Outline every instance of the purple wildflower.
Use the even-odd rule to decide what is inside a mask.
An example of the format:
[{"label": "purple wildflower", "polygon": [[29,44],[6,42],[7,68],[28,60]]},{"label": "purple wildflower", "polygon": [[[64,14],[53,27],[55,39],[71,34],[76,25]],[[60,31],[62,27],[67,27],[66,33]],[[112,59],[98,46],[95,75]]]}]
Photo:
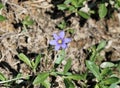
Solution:
[{"label": "purple wildflower", "polygon": [[67,47],[67,43],[68,43],[72,40],[69,38],[63,38],[65,37],[65,33],[66,32],[62,31],[57,35],[58,34],[53,34],[53,36],[55,40],[51,40],[50,43],[50,45],[55,45],[55,50],[59,50],[61,48],[66,49]]}]

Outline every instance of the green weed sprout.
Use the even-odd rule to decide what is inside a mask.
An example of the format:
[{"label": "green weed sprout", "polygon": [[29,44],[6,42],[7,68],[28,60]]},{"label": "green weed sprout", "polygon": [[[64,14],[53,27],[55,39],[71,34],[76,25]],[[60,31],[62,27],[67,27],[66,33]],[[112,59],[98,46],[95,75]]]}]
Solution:
[{"label": "green weed sprout", "polygon": [[120,0],[105,0],[97,1],[99,0],[92,1],[90,4],[88,0],[65,0],[64,3],[57,5],[58,9],[64,11],[69,11],[71,13],[75,13],[75,14],[80,16],[86,19],[90,18],[91,16],[92,18],[92,14],[96,15],[97,17],[97,14],[99,18],[102,19],[106,17],[107,15],[111,16],[112,15],[111,10],[116,11],[114,10],[118,10],[119,12],[120,6]]},{"label": "green weed sprout", "polygon": [[[6,16],[5,18],[4,16],[0,14],[0,22],[1,22],[6,20]],[[4,9],[4,6],[1,2],[0,5],[0,11],[1,11],[3,7]]]}]

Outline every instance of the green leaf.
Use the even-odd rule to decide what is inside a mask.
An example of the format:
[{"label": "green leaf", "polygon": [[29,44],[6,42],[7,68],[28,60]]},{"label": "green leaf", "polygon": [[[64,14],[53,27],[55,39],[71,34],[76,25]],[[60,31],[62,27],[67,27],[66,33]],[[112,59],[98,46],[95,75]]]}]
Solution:
[{"label": "green leaf", "polygon": [[74,34],[75,33],[75,29],[71,29],[67,30],[69,33]]},{"label": "green leaf", "polygon": [[55,64],[60,64],[63,60],[65,57],[65,50],[61,50],[59,54],[57,60],[56,58]]},{"label": "green leaf", "polygon": [[75,88],[75,87],[71,80],[67,79],[64,79],[64,81],[66,88]]},{"label": "green leaf", "polygon": [[69,72],[68,71],[65,75],[64,72],[54,72],[58,75],[64,75],[69,76],[67,75],[71,75],[73,74]]},{"label": "green leaf", "polygon": [[48,72],[44,72],[39,74],[38,74],[34,81],[33,80],[33,84],[38,84],[42,83],[46,80],[49,75],[49,73]]},{"label": "green leaf", "polygon": [[120,8],[120,0],[116,0],[117,3],[119,8]]},{"label": "green leaf", "polygon": [[112,78],[108,78],[102,81],[102,83],[106,85],[111,85],[109,84],[115,83],[119,81],[119,78],[115,77],[110,77]]},{"label": "green leaf", "polygon": [[25,63],[32,68],[31,62],[30,61],[27,56],[26,56],[22,53],[21,52],[18,56],[20,60],[21,60]]},{"label": "green leaf", "polygon": [[105,42],[104,40],[100,42],[99,45],[98,45],[96,50],[99,52],[106,46],[106,40]]},{"label": "green leaf", "polygon": [[4,6],[1,2],[0,4],[0,8],[1,10]]},{"label": "green leaf", "polygon": [[64,20],[57,26],[61,29],[65,29],[67,24],[66,23]]},{"label": "green leaf", "polygon": [[40,54],[36,57],[35,62],[34,68],[35,70],[40,62],[41,58],[41,54]]},{"label": "green leaf", "polygon": [[57,9],[62,10],[66,10],[68,8],[65,4],[61,4],[56,6],[59,8]]},{"label": "green leaf", "polygon": [[73,6],[69,6],[68,9],[69,11],[74,12],[76,11],[76,8]]},{"label": "green leaf", "polygon": [[64,74],[66,74],[70,68],[71,66],[72,60],[70,59],[68,59],[66,65],[64,67]]},{"label": "green leaf", "polygon": [[26,17],[22,23],[24,24],[22,25],[26,25],[29,26],[33,25],[34,21],[32,19],[31,20],[29,16],[26,16]]},{"label": "green leaf", "polygon": [[68,5],[69,4],[73,1],[71,0],[65,0],[64,4]]},{"label": "green leaf", "polygon": [[107,76],[112,74],[112,72],[110,68],[104,68],[101,73],[102,78],[103,78]]},{"label": "green leaf", "polygon": [[110,62],[104,62],[99,66],[102,68],[114,67],[115,66],[114,63]]},{"label": "green leaf", "polygon": [[78,6],[80,7],[84,4],[82,3],[86,0],[78,0]]},{"label": "green leaf", "polygon": [[78,1],[76,0],[72,0],[71,4],[75,6],[76,7],[80,7],[78,5]]},{"label": "green leaf", "polygon": [[100,3],[99,10],[98,9],[99,16],[100,18],[104,18],[107,14],[107,7],[106,9],[105,3],[101,4]]},{"label": "green leaf", "polygon": [[50,88],[51,85],[48,80],[46,80],[42,82],[42,85],[46,88]]},{"label": "green leaf", "polygon": [[1,81],[5,81],[6,79],[4,75],[0,72],[0,79]]},{"label": "green leaf", "polygon": [[114,7],[118,9],[119,11],[120,5],[120,0],[114,0],[116,1]]},{"label": "green leaf", "polygon": [[96,83],[95,88],[100,88],[98,84],[97,85]]},{"label": "green leaf", "polygon": [[0,21],[2,21],[6,20],[6,17],[5,17],[1,15],[0,16]]},{"label": "green leaf", "polygon": [[81,11],[78,11],[78,14],[82,17],[86,19],[90,18],[90,15],[85,12]]},{"label": "green leaf", "polygon": [[84,80],[84,76],[82,75],[75,74],[73,75],[69,75],[64,78],[66,78],[76,80]]},{"label": "green leaf", "polygon": [[90,61],[87,60],[86,63],[87,67],[94,75],[97,79],[99,82],[101,80],[101,76],[99,70],[99,68],[94,62]]},{"label": "green leaf", "polygon": [[111,84],[109,88],[117,88],[117,84],[116,83],[112,83],[114,84]]}]

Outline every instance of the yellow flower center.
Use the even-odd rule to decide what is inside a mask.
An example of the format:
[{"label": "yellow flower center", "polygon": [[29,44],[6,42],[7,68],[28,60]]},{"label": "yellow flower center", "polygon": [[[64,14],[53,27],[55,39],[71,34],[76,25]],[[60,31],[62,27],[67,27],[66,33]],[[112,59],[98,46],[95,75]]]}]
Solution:
[{"label": "yellow flower center", "polygon": [[60,38],[58,41],[59,44],[62,44],[62,40]]}]

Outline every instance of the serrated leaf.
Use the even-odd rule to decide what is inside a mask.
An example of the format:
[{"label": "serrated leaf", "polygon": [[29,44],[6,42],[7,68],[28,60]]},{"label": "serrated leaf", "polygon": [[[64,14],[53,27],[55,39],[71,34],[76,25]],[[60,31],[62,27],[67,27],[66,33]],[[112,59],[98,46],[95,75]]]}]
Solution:
[{"label": "serrated leaf", "polygon": [[66,79],[64,79],[64,81],[66,88],[75,88],[74,83],[73,85],[72,80]]},{"label": "serrated leaf", "polygon": [[40,54],[36,57],[35,61],[34,68],[35,70],[40,62],[41,58],[41,54]]},{"label": "serrated leaf", "polygon": [[38,74],[34,81],[33,82],[34,85],[37,84],[43,83],[47,78],[49,75],[49,73],[48,72],[44,72],[39,74]]},{"label": "serrated leaf", "polygon": [[99,5],[99,11],[98,9],[99,16],[100,18],[104,18],[107,14],[107,9],[104,3]]},{"label": "serrated leaf", "polygon": [[0,8],[1,10],[4,6],[1,2],[0,4]]},{"label": "serrated leaf", "polygon": [[90,18],[90,15],[85,12],[81,11],[78,11],[78,14],[82,17],[86,19]]},{"label": "serrated leaf", "polygon": [[18,56],[20,60],[21,60],[25,63],[32,68],[31,62],[30,61],[27,56],[22,53],[21,52]]},{"label": "serrated leaf", "polygon": [[61,50],[59,54],[57,60],[56,58],[55,64],[60,64],[63,60],[65,57],[65,50]]},{"label": "serrated leaf", "polygon": [[99,70],[99,68],[94,62],[90,61],[87,60],[86,63],[87,68],[92,72],[97,79],[98,80],[100,81],[101,80],[101,76]]},{"label": "serrated leaf", "polygon": [[61,5],[57,5],[58,9],[60,10],[64,10],[68,8],[65,4],[59,4]]},{"label": "serrated leaf", "polygon": [[106,40],[105,42],[104,40],[100,42],[99,45],[98,45],[96,50],[99,52],[106,46]]},{"label": "serrated leaf", "polygon": [[6,80],[5,76],[1,73],[0,74],[0,79],[1,81],[5,81]]},{"label": "serrated leaf", "polygon": [[5,17],[1,15],[0,16],[0,21],[2,21],[6,20],[6,17]]},{"label": "serrated leaf", "polygon": [[66,74],[70,68],[71,66],[72,60],[70,59],[68,59],[66,65],[64,67],[64,74]]},{"label": "serrated leaf", "polygon": [[115,66],[114,63],[110,62],[104,62],[99,66],[102,68],[114,67]]},{"label": "serrated leaf", "polygon": [[112,78],[108,78],[102,81],[102,83],[106,84],[104,85],[109,85],[113,83],[115,83],[119,81],[119,78],[115,77],[110,77]]}]

